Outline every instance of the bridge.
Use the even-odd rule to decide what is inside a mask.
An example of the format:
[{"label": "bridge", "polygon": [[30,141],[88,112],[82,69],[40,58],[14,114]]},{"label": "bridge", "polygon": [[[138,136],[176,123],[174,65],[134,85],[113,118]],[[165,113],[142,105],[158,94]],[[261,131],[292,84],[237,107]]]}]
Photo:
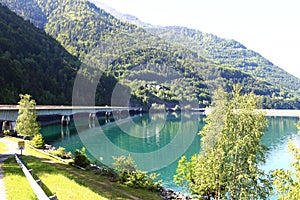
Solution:
[{"label": "bridge", "polygon": [[[37,105],[35,108],[37,112],[38,117],[49,116],[58,116],[65,117],[74,115],[82,113],[87,113],[94,116],[101,113],[103,114],[108,113],[110,114],[115,113],[137,113],[142,111],[142,109],[141,108],[133,107],[121,107],[99,106],[55,106],[49,105],[45,106]],[[18,109],[16,105],[0,105],[0,121],[8,121],[15,122],[18,116]]]}]

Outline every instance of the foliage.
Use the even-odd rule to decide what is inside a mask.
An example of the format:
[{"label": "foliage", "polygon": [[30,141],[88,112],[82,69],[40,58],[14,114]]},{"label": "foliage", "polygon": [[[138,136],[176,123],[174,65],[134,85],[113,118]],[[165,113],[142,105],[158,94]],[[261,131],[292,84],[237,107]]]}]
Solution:
[{"label": "foliage", "polygon": [[5,135],[9,135],[10,134],[10,130],[4,130],[3,133]]},{"label": "foliage", "polygon": [[173,178],[175,183],[176,184],[182,186],[187,192],[191,192],[193,191],[192,187],[193,187],[195,173],[195,169],[197,157],[196,155],[193,155],[190,161],[184,156],[182,156],[178,162],[178,166],[176,170],[176,173]]},{"label": "foliage", "polygon": [[82,150],[75,149],[77,150],[74,153],[74,164],[75,164],[81,167],[85,168],[89,167],[90,163],[91,163],[87,156],[86,156],[85,152],[85,148],[83,146]]},{"label": "foliage", "polygon": [[144,188],[144,189],[156,191],[160,186],[161,188],[161,181],[156,181],[158,175],[154,173],[152,173],[149,175],[145,172],[138,170],[130,154],[126,160],[126,156],[114,157],[113,158],[115,161],[113,165],[118,172],[118,178],[119,182],[130,187],[139,188]]},{"label": "foliage", "polygon": [[57,156],[64,159],[70,159],[72,156],[71,152],[66,152],[65,148],[61,147],[57,148],[59,149],[49,151],[49,153],[55,156]]},{"label": "foliage", "polygon": [[[72,87],[76,72],[80,65],[79,61],[68,53],[58,42],[41,30],[19,17],[4,6],[0,5],[0,68],[1,72],[0,81],[1,86],[0,91],[1,95],[0,99],[0,103],[5,104],[17,104],[18,93],[30,93],[39,104],[71,104]],[[12,1],[16,3],[20,1]]]},{"label": "foliage", "polygon": [[37,113],[35,109],[36,102],[33,100],[29,94],[20,94],[20,100],[18,103],[17,108],[19,109],[18,113],[18,117],[16,121],[15,130],[18,134],[25,136],[30,136],[38,134],[40,127],[37,121],[36,122],[37,117]]},{"label": "foliage", "polygon": [[44,149],[45,144],[42,134],[38,134],[40,133],[36,134],[35,135],[32,140],[32,143],[33,147],[37,148],[38,149]]},{"label": "foliage", "polygon": [[[273,182],[276,188],[275,193],[279,195],[278,199],[282,200],[287,199],[300,199],[300,192],[299,194],[300,188],[300,147],[298,147],[290,140],[288,144],[288,148],[291,153],[292,153],[294,158],[294,162],[290,166],[294,169],[286,170],[281,169],[275,170],[272,174],[274,179]],[[300,129],[300,119],[297,124],[297,127],[299,131]]]},{"label": "foliage", "polygon": [[236,86],[229,101],[230,95],[222,100],[217,101],[214,109],[207,119],[207,123],[201,133],[201,145],[204,149],[198,155],[196,160],[187,161],[183,159],[183,164],[179,163],[178,171],[182,179],[177,183],[182,184],[184,179],[188,182],[185,183],[192,192],[201,196],[212,197],[215,199],[267,199],[272,188],[267,175],[259,167],[260,164],[264,163],[266,158],[267,148],[261,144],[261,139],[263,131],[267,124],[264,113],[255,111],[256,107],[256,98],[254,94],[250,94],[240,95],[240,88]]}]

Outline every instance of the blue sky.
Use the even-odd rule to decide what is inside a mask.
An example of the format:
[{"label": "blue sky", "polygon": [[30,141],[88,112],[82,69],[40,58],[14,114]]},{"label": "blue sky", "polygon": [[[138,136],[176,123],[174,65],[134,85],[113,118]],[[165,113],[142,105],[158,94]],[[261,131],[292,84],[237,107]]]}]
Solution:
[{"label": "blue sky", "polygon": [[220,37],[237,40],[249,48],[259,53],[268,59],[276,65],[284,69],[290,73],[300,78],[300,63],[298,57],[300,57],[300,53],[298,49],[300,46],[300,2],[297,0],[92,0],[98,1],[110,6],[123,13],[136,16],[141,20],[152,24],[161,25],[179,25],[197,29],[209,33],[213,33]]}]

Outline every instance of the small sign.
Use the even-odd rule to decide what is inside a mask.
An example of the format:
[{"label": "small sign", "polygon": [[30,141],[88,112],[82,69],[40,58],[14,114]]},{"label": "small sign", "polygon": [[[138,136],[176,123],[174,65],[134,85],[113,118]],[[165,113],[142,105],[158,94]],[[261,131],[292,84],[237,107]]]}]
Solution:
[{"label": "small sign", "polygon": [[25,141],[18,141],[18,149],[21,150],[21,156],[22,154],[22,150],[26,149],[25,148]]},{"label": "small sign", "polygon": [[18,148],[21,149],[21,148],[24,149],[25,145],[25,141],[18,141]]}]

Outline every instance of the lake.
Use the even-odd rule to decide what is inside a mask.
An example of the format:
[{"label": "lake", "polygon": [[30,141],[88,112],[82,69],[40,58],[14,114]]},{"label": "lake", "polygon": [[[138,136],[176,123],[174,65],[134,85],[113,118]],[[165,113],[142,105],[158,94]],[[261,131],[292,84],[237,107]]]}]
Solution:
[{"label": "lake", "polygon": [[[103,118],[93,120],[83,119],[78,119],[72,120],[69,126],[62,126],[58,124],[43,126],[41,131],[47,143],[57,147],[61,146],[72,152],[85,146],[87,150],[88,157],[93,161],[101,162],[107,165],[111,165],[113,161],[112,156],[131,155],[139,169],[146,171],[150,171],[159,173],[165,187],[180,190],[173,182],[173,176],[176,170],[178,159],[183,155],[190,157],[201,150],[200,145],[200,137],[198,133],[204,126],[204,116],[197,113],[161,113],[159,114],[146,114],[113,121],[108,121]],[[292,139],[296,144],[300,145],[300,135],[297,134],[297,129],[295,125],[299,119],[295,117],[267,117],[269,125],[262,139],[263,144],[270,148],[266,165],[262,166],[264,170],[268,171],[280,168],[289,168],[292,158],[287,148],[288,139]]]}]

